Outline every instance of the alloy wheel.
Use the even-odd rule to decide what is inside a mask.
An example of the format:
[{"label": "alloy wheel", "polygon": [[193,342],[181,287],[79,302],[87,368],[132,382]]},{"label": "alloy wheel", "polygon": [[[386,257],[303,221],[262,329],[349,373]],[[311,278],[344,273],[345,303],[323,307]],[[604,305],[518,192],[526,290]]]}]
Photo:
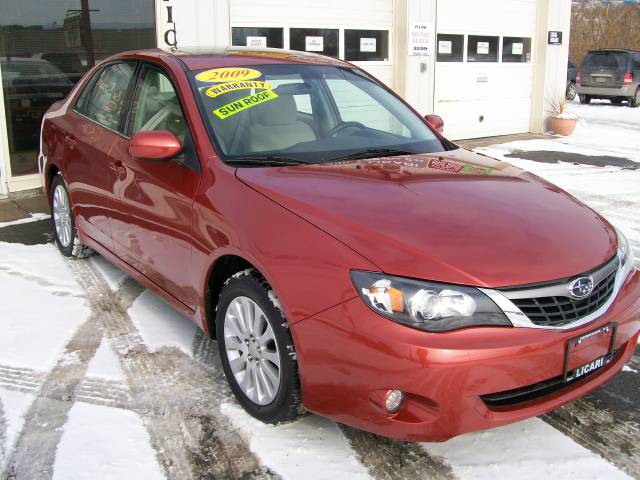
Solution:
[{"label": "alloy wheel", "polygon": [[53,200],[53,211],[54,223],[58,239],[62,247],[68,247],[72,241],[73,235],[73,229],[69,201],[67,193],[65,189],[62,185],[57,185],[54,191]]},{"label": "alloy wheel", "polygon": [[230,303],[225,314],[224,323],[224,341],[227,358],[234,377],[242,392],[253,402],[259,405],[269,405],[276,397],[280,388],[281,378],[281,369],[279,351],[273,330],[261,308],[250,298],[243,296],[238,296]]}]

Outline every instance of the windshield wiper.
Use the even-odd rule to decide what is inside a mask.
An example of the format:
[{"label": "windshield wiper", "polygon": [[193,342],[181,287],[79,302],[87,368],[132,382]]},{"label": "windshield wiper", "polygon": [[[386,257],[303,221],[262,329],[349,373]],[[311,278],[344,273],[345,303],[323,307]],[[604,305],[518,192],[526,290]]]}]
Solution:
[{"label": "windshield wiper", "polygon": [[250,166],[290,166],[303,164],[307,164],[307,162],[289,157],[267,155],[265,156],[250,156],[231,158],[225,160],[226,163],[231,164],[240,164]]},{"label": "windshield wiper", "polygon": [[329,161],[332,161],[330,162],[349,160],[366,159],[368,158],[385,157],[407,155],[412,155],[417,153],[415,152],[407,150],[388,148],[371,148],[363,151],[357,152],[347,155],[335,158]]}]

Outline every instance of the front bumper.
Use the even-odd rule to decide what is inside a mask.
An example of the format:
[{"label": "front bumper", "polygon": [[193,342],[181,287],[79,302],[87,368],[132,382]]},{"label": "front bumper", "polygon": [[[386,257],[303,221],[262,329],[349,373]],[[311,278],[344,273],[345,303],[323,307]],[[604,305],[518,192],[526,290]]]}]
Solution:
[{"label": "front bumper", "polygon": [[637,88],[637,86],[631,85],[632,86],[614,87],[600,87],[588,86],[590,87],[579,85],[581,86],[577,86],[577,90],[578,94],[595,96],[596,97],[600,96],[605,97],[630,97],[634,96]]},{"label": "front bumper", "polygon": [[[442,441],[463,433],[495,427],[545,413],[579,397],[603,384],[619,371],[633,354],[640,329],[640,274],[636,269],[626,280],[613,303],[601,317],[581,327],[569,330],[552,330],[525,328],[499,328],[479,327],[445,333],[431,334],[399,325],[374,313],[357,297],[292,326],[300,370],[304,404],[307,409],[345,424],[396,439],[418,441]],[[617,354],[610,364],[586,378],[536,399],[511,406],[490,407],[481,397],[545,382],[563,374],[566,341],[610,322],[617,322],[618,328],[615,343]],[[382,407],[384,392],[398,388],[407,394],[405,403],[398,413],[389,416]]]}]

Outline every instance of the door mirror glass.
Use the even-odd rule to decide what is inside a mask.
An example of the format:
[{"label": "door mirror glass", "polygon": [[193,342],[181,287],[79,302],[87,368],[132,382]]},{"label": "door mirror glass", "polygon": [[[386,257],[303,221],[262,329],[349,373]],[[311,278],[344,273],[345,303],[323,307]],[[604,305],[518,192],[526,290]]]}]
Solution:
[{"label": "door mirror glass", "polygon": [[425,117],[430,126],[432,127],[440,133],[442,134],[443,132],[444,126],[444,122],[442,118],[438,115],[437,115],[432,114]]},{"label": "door mirror glass", "polygon": [[182,146],[179,140],[173,133],[163,130],[156,130],[154,131],[141,131],[133,135],[130,142],[129,151],[132,156],[137,159],[152,160],[159,161],[174,158],[182,152]]}]

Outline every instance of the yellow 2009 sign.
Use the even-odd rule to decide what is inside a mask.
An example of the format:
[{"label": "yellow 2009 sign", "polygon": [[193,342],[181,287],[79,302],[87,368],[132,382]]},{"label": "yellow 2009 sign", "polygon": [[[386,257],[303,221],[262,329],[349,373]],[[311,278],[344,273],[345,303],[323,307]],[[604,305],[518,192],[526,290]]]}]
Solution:
[{"label": "yellow 2009 sign", "polygon": [[242,67],[241,68],[233,67],[224,67],[201,72],[195,77],[197,81],[208,82],[222,82],[239,81],[252,80],[258,78],[263,74],[259,71],[254,69]]}]

